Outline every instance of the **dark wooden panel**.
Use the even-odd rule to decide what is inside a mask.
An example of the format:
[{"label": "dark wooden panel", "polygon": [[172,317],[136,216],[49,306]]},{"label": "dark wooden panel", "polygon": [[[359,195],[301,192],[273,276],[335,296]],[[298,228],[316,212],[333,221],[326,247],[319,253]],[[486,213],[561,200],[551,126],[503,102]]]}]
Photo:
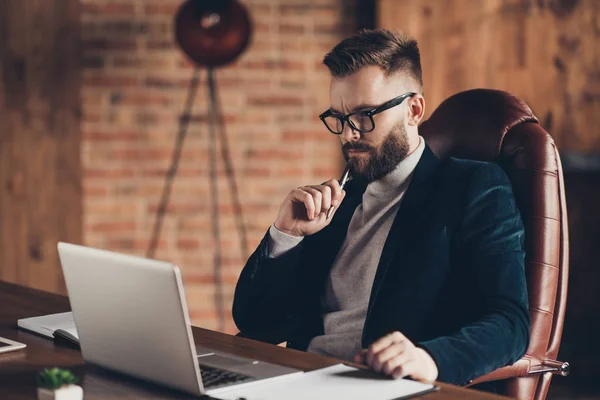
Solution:
[{"label": "dark wooden panel", "polygon": [[80,125],[79,2],[75,0],[58,0],[36,1],[4,0],[0,5],[0,278],[45,290],[64,292],[64,285],[58,262],[56,245],[59,240],[79,243],[82,239],[81,173],[80,158]]},{"label": "dark wooden panel", "polygon": [[568,380],[586,381],[599,383],[600,369],[600,348],[597,341],[600,335],[600,271],[598,267],[600,256],[600,213],[598,207],[600,203],[600,171],[566,171],[565,176],[565,185],[569,210],[570,258],[569,289],[564,329],[559,356],[573,364],[573,374]]},{"label": "dark wooden panel", "polygon": [[[69,304],[66,297],[24,288],[19,286],[0,282],[0,335],[27,344],[27,348],[21,351],[0,355],[0,399],[30,399],[35,397],[35,374],[43,368],[55,366],[72,369],[78,376],[82,376],[85,399],[98,399],[117,398],[121,399],[190,398],[160,387],[113,373],[85,364],[79,351],[16,328],[16,319],[69,310]],[[281,364],[308,371],[336,364],[337,360],[313,354],[280,347],[194,327],[193,331],[195,342],[215,349],[233,354]],[[441,384],[441,391],[414,398],[416,399],[439,400],[489,400],[506,398],[469,389],[459,388],[451,385]]]},{"label": "dark wooden panel", "polygon": [[504,90],[514,93],[529,104],[544,127],[554,136],[560,149],[579,150],[600,150],[600,65],[600,2],[596,0],[553,1],[505,0],[487,1],[475,0],[415,1],[378,0],[378,26],[402,30],[415,37],[420,43],[424,76],[424,87],[428,113],[434,110],[443,100],[459,91],[480,87]]}]

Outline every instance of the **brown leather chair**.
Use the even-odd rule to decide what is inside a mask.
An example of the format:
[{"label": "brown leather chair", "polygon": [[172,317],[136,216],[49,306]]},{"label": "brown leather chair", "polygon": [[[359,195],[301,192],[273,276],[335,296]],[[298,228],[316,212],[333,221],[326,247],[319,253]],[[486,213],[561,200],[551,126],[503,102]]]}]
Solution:
[{"label": "brown leather chair", "polygon": [[521,399],[544,400],[553,374],[568,375],[569,364],[555,361],[557,357],[563,328],[566,304],[569,258],[567,214],[563,177],[560,157],[553,140],[541,126],[529,107],[522,101],[509,93],[493,90],[477,89],[458,93],[442,103],[420,127],[420,132],[437,156],[443,159],[450,156],[498,163],[504,170],[512,183],[515,197],[525,225],[526,241],[526,269],[531,320],[531,339],[526,355],[514,365],[499,369],[471,383],[502,380],[503,394]]}]

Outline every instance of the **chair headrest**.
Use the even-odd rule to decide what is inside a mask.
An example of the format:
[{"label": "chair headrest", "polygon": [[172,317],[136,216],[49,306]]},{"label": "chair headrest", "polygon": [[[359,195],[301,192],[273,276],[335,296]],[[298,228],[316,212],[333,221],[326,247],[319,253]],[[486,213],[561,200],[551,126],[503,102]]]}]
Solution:
[{"label": "chair headrest", "polygon": [[503,91],[486,89],[475,89],[458,93],[445,100],[419,128],[420,133],[425,139],[434,152],[439,158],[454,157],[486,161],[494,161],[500,153],[506,133],[515,126],[525,122],[539,122],[531,110],[524,102],[511,94]]}]

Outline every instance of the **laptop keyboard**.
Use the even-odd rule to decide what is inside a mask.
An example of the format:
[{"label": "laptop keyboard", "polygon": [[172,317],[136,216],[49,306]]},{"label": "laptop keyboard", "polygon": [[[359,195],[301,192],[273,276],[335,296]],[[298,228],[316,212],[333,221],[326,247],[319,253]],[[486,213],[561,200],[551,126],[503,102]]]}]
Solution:
[{"label": "laptop keyboard", "polygon": [[251,381],[255,379],[255,378],[234,372],[229,371],[212,367],[204,366],[200,366],[203,385],[205,389],[212,389],[223,386]]}]

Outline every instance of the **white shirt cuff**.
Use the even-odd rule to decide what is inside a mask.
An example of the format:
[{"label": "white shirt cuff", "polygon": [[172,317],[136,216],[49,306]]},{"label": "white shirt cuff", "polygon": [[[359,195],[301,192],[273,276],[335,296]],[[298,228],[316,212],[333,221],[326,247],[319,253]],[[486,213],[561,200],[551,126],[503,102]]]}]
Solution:
[{"label": "white shirt cuff", "polygon": [[295,247],[303,240],[303,236],[294,236],[284,233],[280,231],[273,225],[269,228],[268,252],[269,258],[275,258],[280,256]]}]

